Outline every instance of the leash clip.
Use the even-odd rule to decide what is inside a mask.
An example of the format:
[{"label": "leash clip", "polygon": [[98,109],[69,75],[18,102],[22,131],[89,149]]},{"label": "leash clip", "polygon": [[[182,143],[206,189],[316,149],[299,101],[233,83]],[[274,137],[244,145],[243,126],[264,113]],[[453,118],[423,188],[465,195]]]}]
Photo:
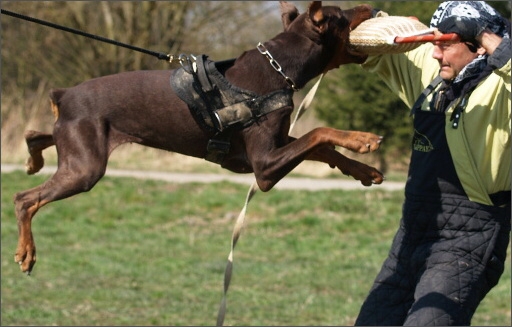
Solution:
[{"label": "leash clip", "polygon": [[196,56],[192,54],[188,55],[184,54],[180,54],[178,58],[178,60],[180,64],[185,71],[190,74],[194,73],[197,70],[196,61],[197,60]]}]

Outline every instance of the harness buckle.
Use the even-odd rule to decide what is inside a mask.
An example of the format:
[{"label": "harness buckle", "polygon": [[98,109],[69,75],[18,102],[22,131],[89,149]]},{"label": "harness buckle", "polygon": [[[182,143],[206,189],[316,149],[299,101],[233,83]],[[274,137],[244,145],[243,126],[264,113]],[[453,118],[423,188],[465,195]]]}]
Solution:
[{"label": "harness buckle", "polygon": [[208,152],[218,152],[224,154],[225,154],[229,153],[230,147],[230,142],[228,141],[217,139],[211,139],[208,141],[207,148]]},{"label": "harness buckle", "polygon": [[214,163],[221,164],[226,154],[228,154],[230,149],[230,143],[228,140],[224,140],[212,138],[208,141],[207,148],[207,153],[205,157],[206,160]]}]

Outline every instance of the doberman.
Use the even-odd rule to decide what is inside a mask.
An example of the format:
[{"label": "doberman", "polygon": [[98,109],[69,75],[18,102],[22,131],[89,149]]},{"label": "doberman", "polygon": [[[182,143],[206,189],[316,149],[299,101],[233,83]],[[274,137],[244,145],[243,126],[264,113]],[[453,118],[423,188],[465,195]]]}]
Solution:
[{"label": "doberman", "polygon": [[[280,2],[284,32],[231,60],[217,63],[210,61],[204,56],[183,58],[181,68],[172,70],[134,71],[96,78],[66,89],[55,89],[50,92],[52,110],[56,118],[52,135],[29,130],[25,134],[30,156],[27,162],[27,174],[39,172],[44,163],[42,151],[48,147],[55,145],[58,151],[58,168],[54,175],[37,187],[17,193],[14,198],[19,234],[15,260],[24,272],[30,273],[36,261],[36,250],[31,228],[31,221],[37,211],[46,204],[90,190],[104,176],[110,153],[122,143],[130,142],[199,158],[209,158],[224,168],[237,173],[253,173],[260,189],[266,192],[304,160],[324,162],[368,186],[382,183],[383,175],[376,169],[346,157],[334,149],[337,145],[358,153],[366,153],[379,149],[382,137],[371,133],[355,131],[345,131],[324,127],[314,129],[299,138],[289,137],[290,117],[293,110],[292,94],[318,75],[345,64],[365,62],[366,56],[351,49],[348,44],[349,31],[371,16],[372,7],[361,5],[345,11],[335,6],[322,6],[321,0],[310,3],[306,13],[300,14],[295,6],[286,2]],[[181,94],[186,87],[193,89],[189,94]]]}]

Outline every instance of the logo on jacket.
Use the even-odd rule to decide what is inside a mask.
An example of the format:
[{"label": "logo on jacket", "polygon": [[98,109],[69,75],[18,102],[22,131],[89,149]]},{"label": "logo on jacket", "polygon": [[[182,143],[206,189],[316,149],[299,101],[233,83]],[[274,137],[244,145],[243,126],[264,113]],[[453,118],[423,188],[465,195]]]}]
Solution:
[{"label": "logo on jacket", "polygon": [[415,151],[426,152],[430,152],[434,150],[434,147],[428,138],[428,137],[420,133],[415,129],[414,131],[413,142],[413,150]]}]

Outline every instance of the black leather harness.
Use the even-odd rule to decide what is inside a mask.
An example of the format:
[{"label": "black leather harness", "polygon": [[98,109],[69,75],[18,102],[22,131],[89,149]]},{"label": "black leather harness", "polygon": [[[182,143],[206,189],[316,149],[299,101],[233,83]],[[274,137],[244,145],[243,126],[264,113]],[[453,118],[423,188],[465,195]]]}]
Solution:
[{"label": "black leather harness", "polygon": [[232,132],[249,126],[255,122],[261,117],[273,111],[287,107],[293,107],[293,89],[283,89],[264,95],[260,95],[237,87],[229,83],[221,72],[225,71],[234,64],[235,59],[218,62],[210,61],[206,55],[197,56],[194,61],[190,60],[172,73],[170,80],[171,87],[182,100],[186,102],[194,118],[202,128],[213,135],[208,144],[206,160],[220,164],[225,156],[229,151]]}]

